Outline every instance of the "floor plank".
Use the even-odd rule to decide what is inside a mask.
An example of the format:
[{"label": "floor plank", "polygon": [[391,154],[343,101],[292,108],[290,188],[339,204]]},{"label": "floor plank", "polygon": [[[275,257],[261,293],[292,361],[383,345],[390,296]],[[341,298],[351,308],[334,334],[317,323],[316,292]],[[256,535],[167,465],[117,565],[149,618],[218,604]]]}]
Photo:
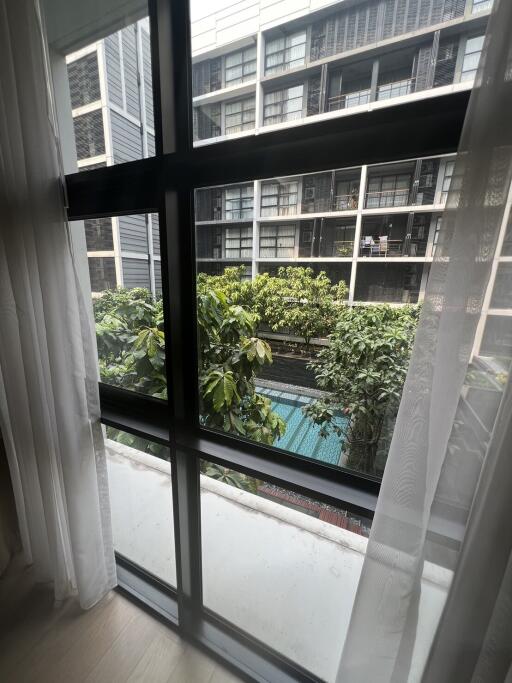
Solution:
[{"label": "floor plank", "polygon": [[0,682],[5,683],[236,683],[241,680],[190,644],[182,640],[177,634],[122,595],[113,591],[95,607],[85,612],[80,609],[76,600],[70,600],[55,606],[51,586],[34,584],[33,574],[22,566],[16,566],[0,578]]}]

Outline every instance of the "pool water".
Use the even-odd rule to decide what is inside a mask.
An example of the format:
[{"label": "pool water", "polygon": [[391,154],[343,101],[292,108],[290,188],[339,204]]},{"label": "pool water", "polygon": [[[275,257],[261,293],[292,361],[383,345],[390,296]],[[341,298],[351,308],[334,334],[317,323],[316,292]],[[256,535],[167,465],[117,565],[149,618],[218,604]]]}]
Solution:
[{"label": "pool water", "polygon": [[[302,408],[314,400],[309,397],[269,388],[258,387],[258,393],[270,398],[272,402],[272,409],[279,414],[286,424],[286,433],[273,444],[277,447],[301,455],[327,463],[337,465],[339,462],[343,440],[335,434],[329,434],[326,438],[320,437],[320,427],[316,425],[302,412]],[[339,415],[335,420],[340,427],[346,424],[347,419]]]}]

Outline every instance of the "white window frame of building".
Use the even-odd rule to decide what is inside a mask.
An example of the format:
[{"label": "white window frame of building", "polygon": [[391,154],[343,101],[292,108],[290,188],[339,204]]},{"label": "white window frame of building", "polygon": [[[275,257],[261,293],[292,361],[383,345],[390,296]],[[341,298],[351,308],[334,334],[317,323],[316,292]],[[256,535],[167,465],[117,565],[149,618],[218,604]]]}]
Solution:
[{"label": "white window frame of building", "polygon": [[254,198],[254,188],[252,184],[249,185],[242,185],[227,187],[224,192],[224,197],[225,209],[224,214],[226,220],[252,220],[253,216]]},{"label": "white window frame of building", "polygon": [[265,75],[268,75],[292,69],[305,64],[306,58],[307,32],[305,29],[297,32],[272,39],[266,42],[265,49]]},{"label": "white window frame of building", "polygon": [[269,125],[276,124],[303,118],[304,84],[296,85],[266,93],[264,94],[264,102],[263,125]]},{"label": "white window frame of building", "polygon": [[234,134],[246,130],[252,130],[255,126],[255,116],[256,106],[255,96],[254,96],[225,103],[224,112],[224,135]]},{"label": "white window frame of building", "polygon": [[297,225],[294,223],[290,224],[285,223],[283,224],[263,224],[260,228],[259,255],[261,259],[289,259],[294,258],[295,254]]},{"label": "white window frame of building", "polygon": [[298,213],[299,189],[299,181],[278,181],[264,182],[261,187],[261,196],[260,217],[268,217],[294,215]]},{"label": "white window frame of building", "polygon": [[462,81],[472,80],[476,75],[485,37],[483,34],[478,36],[468,37],[466,41],[460,79]]},{"label": "white window frame of building", "polygon": [[252,225],[246,226],[237,225],[226,227],[225,238],[225,258],[231,260],[252,259],[253,230]]},{"label": "white window frame of building", "polygon": [[230,53],[224,57],[224,87],[230,87],[255,78],[256,74],[257,54],[256,46],[252,45],[235,52]]}]

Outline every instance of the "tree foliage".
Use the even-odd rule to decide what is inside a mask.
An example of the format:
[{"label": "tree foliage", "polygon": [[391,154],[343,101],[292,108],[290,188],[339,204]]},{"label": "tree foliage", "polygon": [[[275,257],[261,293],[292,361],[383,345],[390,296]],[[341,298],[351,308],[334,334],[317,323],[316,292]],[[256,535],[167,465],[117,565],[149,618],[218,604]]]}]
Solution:
[{"label": "tree foliage", "polygon": [[[198,311],[200,368],[199,373],[201,418],[204,425],[218,428],[271,445],[284,432],[285,426],[282,420],[271,408],[271,400],[256,393],[255,379],[256,371],[262,366],[272,362],[271,350],[266,342],[255,336],[258,316],[240,305],[232,303],[223,292],[200,285],[198,293]],[[161,398],[167,398],[162,301],[153,299],[146,289],[119,289],[107,292],[94,303],[100,372],[101,381]]]},{"label": "tree foliage", "polygon": [[[385,305],[342,307],[334,332],[329,337],[329,346],[319,352],[317,359],[311,363],[319,387],[329,393],[327,397],[312,403],[303,410],[316,424],[321,425],[323,435],[333,431],[343,438],[347,466],[367,473],[378,474],[380,469],[377,459],[380,448],[388,441],[396,415],[408,366],[418,318],[419,308],[414,306],[395,308]],[[339,427],[332,418],[341,412],[348,416],[346,427]]]},{"label": "tree foliage", "polygon": [[323,271],[316,276],[312,268],[292,266],[279,268],[277,277],[266,273],[258,275],[253,281],[245,280],[245,267],[238,267],[226,268],[222,274],[217,276],[200,275],[198,280],[200,289],[204,291],[209,290],[222,291],[230,302],[241,305],[257,314],[261,323],[275,332],[286,332],[302,338],[308,346],[313,337],[325,336],[334,329],[339,310],[347,296],[347,287],[344,281],[333,287],[330,280]]}]

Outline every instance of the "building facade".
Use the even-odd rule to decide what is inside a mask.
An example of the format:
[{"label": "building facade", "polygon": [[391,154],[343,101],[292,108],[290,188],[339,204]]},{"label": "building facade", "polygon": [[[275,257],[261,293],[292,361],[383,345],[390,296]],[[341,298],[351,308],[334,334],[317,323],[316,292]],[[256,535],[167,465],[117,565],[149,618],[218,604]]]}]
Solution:
[{"label": "building facade", "polygon": [[[192,23],[193,67],[193,115],[196,146],[347,115],[472,88],[492,0],[274,0],[243,0]],[[306,265],[326,272],[333,282],[346,281],[351,302],[411,303],[422,300],[453,169],[453,156],[347,169],[198,190],[196,194],[196,251],[199,272],[219,273],[228,265],[244,265],[248,277],[287,265]],[[149,27],[145,19],[67,57],[79,170],[154,155],[154,140]],[[159,294],[161,285],[157,215],[93,219],[85,222],[91,281],[94,292],[115,286],[144,286]]]},{"label": "building facade", "polygon": [[[141,20],[67,57],[68,73],[78,165],[80,171],[107,166],[155,155],[149,25],[148,20]],[[91,284],[93,294],[117,286],[149,288],[157,296],[161,291],[161,272],[158,215],[149,214],[84,220]]]}]

